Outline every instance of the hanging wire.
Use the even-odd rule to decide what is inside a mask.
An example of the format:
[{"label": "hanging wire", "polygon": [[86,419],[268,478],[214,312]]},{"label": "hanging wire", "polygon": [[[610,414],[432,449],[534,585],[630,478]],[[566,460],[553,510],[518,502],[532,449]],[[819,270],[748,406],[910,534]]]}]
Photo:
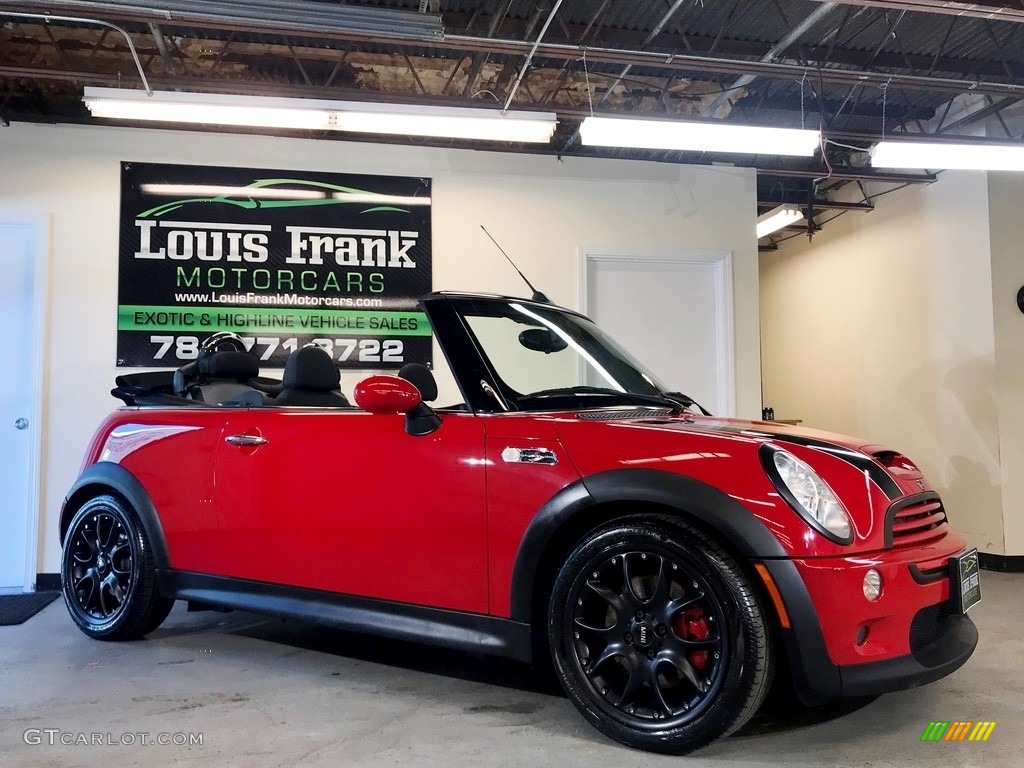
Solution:
[{"label": "hanging wire", "polygon": [[826,139],[825,143],[828,145],[859,152],[863,152],[866,151],[864,147],[852,145],[844,143],[830,139]]},{"label": "hanging wire", "polygon": [[585,75],[585,79],[591,116],[594,116],[594,107],[589,72],[586,55],[586,46],[582,46],[582,59]]},{"label": "hanging wire", "polygon": [[887,120],[886,111],[887,113],[887,93],[891,80],[891,76],[881,87],[883,100],[882,107],[882,118],[880,135],[883,140],[885,135]]},{"label": "hanging wire", "polygon": [[[812,179],[810,184],[812,200],[817,198],[819,194],[819,187],[823,182],[827,182],[834,175],[834,170],[828,156],[824,119],[825,111],[823,75],[820,66],[817,71],[819,82],[814,94],[818,102],[819,110],[818,132],[819,136],[819,150],[826,169],[826,175]],[[814,223],[813,217],[809,217],[806,235],[810,238],[821,227]],[[806,79],[806,69],[803,77]],[[802,108],[802,122],[803,120],[803,106]]]},{"label": "hanging wire", "polygon": [[807,74],[806,68],[800,81],[800,100],[801,122],[801,129],[805,129],[805,85]]},{"label": "hanging wire", "polygon": [[825,127],[824,121],[825,115],[825,102],[823,73],[820,65],[817,70],[819,82],[818,86],[817,95],[819,106],[819,141],[821,153],[829,174],[822,180],[827,181],[833,174],[833,168],[828,158],[826,150]]}]

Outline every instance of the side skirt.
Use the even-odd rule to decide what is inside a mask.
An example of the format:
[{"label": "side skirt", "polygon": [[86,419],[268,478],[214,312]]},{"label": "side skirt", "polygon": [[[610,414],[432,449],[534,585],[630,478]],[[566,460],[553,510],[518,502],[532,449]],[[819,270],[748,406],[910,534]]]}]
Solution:
[{"label": "side skirt", "polygon": [[234,609],[286,618],[298,618],[347,630],[504,657],[527,663],[532,661],[531,631],[528,624],[490,616],[359,597],[318,590],[172,570],[158,570],[157,575],[161,595],[222,608]]}]

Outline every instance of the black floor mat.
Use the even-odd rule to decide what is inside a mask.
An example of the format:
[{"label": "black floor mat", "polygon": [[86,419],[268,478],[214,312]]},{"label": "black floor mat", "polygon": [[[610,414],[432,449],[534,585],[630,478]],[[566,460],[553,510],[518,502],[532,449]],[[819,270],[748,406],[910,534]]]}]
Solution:
[{"label": "black floor mat", "polygon": [[12,595],[0,596],[0,626],[7,626],[21,624],[36,614],[61,595],[59,591],[49,591]]}]

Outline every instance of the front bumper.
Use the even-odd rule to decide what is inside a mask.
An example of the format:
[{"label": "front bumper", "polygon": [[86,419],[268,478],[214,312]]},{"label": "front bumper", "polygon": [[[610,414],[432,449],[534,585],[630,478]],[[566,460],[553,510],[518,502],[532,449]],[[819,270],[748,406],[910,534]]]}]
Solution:
[{"label": "front bumper", "polygon": [[[936,629],[930,640],[908,655],[887,660],[839,667],[840,683],[840,695],[844,697],[874,695],[923,685],[949,675],[965,663],[972,654],[978,642],[978,631],[968,615],[948,613],[942,616],[944,605],[922,610],[915,621],[924,624],[936,624]],[[933,618],[932,613],[940,615]]]},{"label": "front bumper", "polygon": [[[922,577],[919,565],[941,563],[964,547],[960,536],[951,535],[938,547],[908,551],[888,550],[873,557],[763,561],[780,591],[792,627],[781,630],[795,688],[806,703],[818,703],[844,697],[872,695],[926,684],[952,673],[969,659],[978,641],[978,632],[968,616],[955,612],[949,599],[949,578]],[[863,575],[870,567],[882,572],[884,594],[875,602],[866,601],[861,590]]]}]

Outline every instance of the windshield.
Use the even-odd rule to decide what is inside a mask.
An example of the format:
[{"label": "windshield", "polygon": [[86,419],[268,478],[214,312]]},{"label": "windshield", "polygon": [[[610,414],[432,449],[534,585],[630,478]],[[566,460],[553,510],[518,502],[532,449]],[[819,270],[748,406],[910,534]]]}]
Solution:
[{"label": "windshield", "polygon": [[568,312],[513,300],[508,302],[492,301],[472,301],[460,304],[460,314],[497,377],[500,391],[492,394],[501,406],[510,410],[547,410],[594,405],[631,404],[640,403],[678,407],[679,401],[664,398],[665,390],[655,377],[588,319]]}]

